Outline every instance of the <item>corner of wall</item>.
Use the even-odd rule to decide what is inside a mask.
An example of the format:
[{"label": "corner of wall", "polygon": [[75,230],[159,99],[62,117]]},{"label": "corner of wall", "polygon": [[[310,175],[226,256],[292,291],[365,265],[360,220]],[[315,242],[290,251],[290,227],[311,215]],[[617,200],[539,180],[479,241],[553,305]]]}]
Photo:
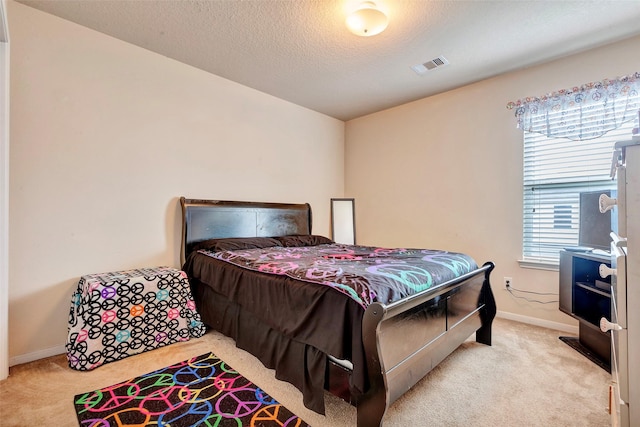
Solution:
[{"label": "corner of wall", "polygon": [[8,177],[9,163],[8,159],[9,149],[9,118],[9,60],[8,27],[6,15],[6,0],[0,0],[0,289],[0,380],[7,378],[8,373],[8,253]]}]

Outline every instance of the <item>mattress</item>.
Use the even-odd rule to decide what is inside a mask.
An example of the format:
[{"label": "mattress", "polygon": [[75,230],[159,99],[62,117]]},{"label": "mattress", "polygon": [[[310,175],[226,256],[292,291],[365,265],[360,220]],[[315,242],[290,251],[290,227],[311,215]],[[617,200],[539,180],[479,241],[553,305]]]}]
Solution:
[{"label": "mattress", "polygon": [[255,355],[268,367],[276,370],[276,376],[293,384],[303,392],[305,406],[324,414],[323,393],[326,369],[326,355],[348,360],[354,365],[350,380],[351,395],[357,396],[367,390],[367,371],[361,335],[364,310],[373,301],[389,303],[445,282],[477,268],[475,262],[467,255],[423,249],[394,249],[335,244],[322,236],[287,236],[283,238],[221,239],[198,243],[188,257],[184,267],[190,280],[198,310],[207,325],[235,339],[238,346]]}]

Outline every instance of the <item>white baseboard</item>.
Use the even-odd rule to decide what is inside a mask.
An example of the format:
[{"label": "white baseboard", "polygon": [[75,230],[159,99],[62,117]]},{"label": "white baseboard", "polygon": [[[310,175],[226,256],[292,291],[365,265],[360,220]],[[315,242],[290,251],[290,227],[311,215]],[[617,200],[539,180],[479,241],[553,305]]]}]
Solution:
[{"label": "white baseboard", "polygon": [[66,353],[66,349],[64,345],[61,345],[22,355],[20,355],[10,358],[9,362],[9,366],[13,366],[31,362],[37,360],[57,355]]},{"label": "white baseboard", "polygon": [[550,321],[528,316],[521,315],[502,311],[497,311],[496,316],[497,317],[520,322],[533,325],[561,331],[576,335],[578,334],[578,326],[574,326],[558,322]]}]

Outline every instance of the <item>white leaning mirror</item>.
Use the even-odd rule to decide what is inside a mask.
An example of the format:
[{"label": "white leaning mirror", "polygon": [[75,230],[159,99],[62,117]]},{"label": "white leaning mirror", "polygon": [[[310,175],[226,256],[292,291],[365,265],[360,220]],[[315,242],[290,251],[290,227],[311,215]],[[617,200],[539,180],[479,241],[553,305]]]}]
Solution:
[{"label": "white leaning mirror", "polygon": [[355,221],[354,198],[331,198],[331,217],[332,239],[337,243],[355,245]]}]

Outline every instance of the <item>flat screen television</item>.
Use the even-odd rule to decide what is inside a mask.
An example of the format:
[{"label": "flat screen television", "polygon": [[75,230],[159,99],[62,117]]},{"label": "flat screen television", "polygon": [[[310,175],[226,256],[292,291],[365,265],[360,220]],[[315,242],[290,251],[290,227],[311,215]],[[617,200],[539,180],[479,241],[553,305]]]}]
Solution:
[{"label": "flat screen television", "polygon": [[615,191],[607,190],[580,193],[579,228],[579,246],[607,251],[610,251],[610,244],[611,240],[610,235],[611,231],[617,231],[617,216],[613,209],[601,214],[599,207],[599,198],[601,194],[605,194],[611,198],[615,198]]}]

